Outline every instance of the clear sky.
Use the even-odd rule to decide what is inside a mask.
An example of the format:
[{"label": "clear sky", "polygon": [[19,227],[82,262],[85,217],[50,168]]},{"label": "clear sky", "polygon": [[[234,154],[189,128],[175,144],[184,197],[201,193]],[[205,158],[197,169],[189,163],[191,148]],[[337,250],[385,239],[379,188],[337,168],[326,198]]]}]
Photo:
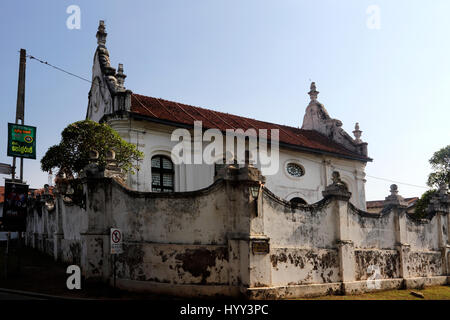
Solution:
[{"label": "clear sky", "polygon": [[[297,127],[301,125],[307,103],[310,80],[315,81],[320,92],[319,101],[323,103],[332,117],[342,120],[345,131],[350,133],[358,121],[373,161],[367,165],[366,195],[368,200],[381,199],[388,195],[390,182],[378,180],[372,176],[423,186],[430,171],[428,160],[434,152],[450,143],[450,18],[450,0],[393,0],[251,1],[212,0],[148,1],[22,1],[2,0],[0,4],[1,78],[0,162],[12,163],[6,155],[7,122],[14,122],[16,105],[19,50],[24,47],[28,53],[86,78],[90,78],[96,42],[95,35],[99,20],[105,20],[108,35],[107,44],[113,66],[123,62],[127,77],[125,85],[134,92]],[[35,188],[47,183],[47,174],[40,171],[39,161],[49,146],[59,143],[61,130],[68,124],[85,118],[90,84],[33,61],[27,60],[25,124],[37,126],[37,160],[25,160],[25,179]],[[68,5],[79,5],[81,12],[81,28],[69,30],[66,25]],[[368,28],[367,21],[374,15],[366,12],[371,4],[380,9],[379,29]],[[427,189],[399,184],[400,194],[406,197],[419,195]]]}]

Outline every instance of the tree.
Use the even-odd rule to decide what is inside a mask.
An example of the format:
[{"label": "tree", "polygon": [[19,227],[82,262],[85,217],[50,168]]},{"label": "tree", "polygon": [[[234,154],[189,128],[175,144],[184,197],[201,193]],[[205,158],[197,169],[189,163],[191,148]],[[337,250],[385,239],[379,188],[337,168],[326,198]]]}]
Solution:
[{"label": "tree", "polygon": [[427,185],[432,188],[424,193],[416,203],[416,206],[414,214],[415,218],[425,218],[427,215],[427,209],[433,196],[437,193],[439,188],[442,183],[449,185],[450,181],[450,144],[435,153],[429,161],[432,166],[433,172],[429,174]]},{"label": "tree", "polygon": [[423,219],[427,217],[428,215],[427,209],[431,201],[431,200],[438,191],[434,189],[430,189],[432,190],[427,190],[417,201],[415,205],[414,217],[419,219]]},{"label": "tree", "polygon": [[450,145],[445,147],[434,153],[433,157],[429,161],[432,166],[433,172],[429,175],[427,183],[430,187],[435,187],[439,188],[442,183],[449,185],[450,183]]},{"label": "tree", "polygon": [[117,132],[107,125],[98,123],[91,120],[86,120],[73,123],[67,126],[61,134],[62,138],[60,143],[49,148],[45,155],[41,160],[41,170],[48,172],[57,167],[60,173],[65,173],[67,177],[73,177],[78,176],[82,169],[89,164],[89,154],[93,149],[99,153],[98,163],[100,167],[106,166],[106,156],[108,151],[114,150],[118,167],[124,171],[134,173],[134,169],[139,169],[138,163],[143,159],[144,154],[137,150],[136,146],[127,142],[120,137]]}]

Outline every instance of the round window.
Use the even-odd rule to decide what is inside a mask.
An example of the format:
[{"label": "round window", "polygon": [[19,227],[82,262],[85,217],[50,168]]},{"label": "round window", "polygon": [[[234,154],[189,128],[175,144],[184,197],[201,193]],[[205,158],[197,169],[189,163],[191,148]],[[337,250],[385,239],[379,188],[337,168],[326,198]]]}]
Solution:
[{"label": "round window", "polygon": [[288,163],[286,169],[289,175],[290,175],[294,177],[300,177],[304,175],[304,171],[303,167],[295,163]]}]

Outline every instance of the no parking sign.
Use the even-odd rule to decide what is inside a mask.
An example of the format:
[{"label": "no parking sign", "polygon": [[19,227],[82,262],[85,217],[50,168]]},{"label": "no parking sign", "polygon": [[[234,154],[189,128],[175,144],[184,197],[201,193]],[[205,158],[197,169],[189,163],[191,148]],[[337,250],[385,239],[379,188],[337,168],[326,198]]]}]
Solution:
[{"label": "no parking sign", "polygon": [[111,247],[110,253],[113,254],[119,254],[123,253],[122,240],[122,233],[120,229],[115,228],[111,228],[110,231],[110,249]]}]

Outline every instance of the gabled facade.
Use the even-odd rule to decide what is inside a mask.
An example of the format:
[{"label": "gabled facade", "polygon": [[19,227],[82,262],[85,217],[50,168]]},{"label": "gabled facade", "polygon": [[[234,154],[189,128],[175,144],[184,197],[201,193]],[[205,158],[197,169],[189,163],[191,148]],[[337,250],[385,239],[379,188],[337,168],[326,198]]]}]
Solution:
[{"label": "gabled facade", "polygon": [[[317,101],[318,92],[315,83],[311,83],[310,100],[305,112],[302,129],[252,119],[137,94],[125,88],[124,83],[126,76],[120,63],[117,70],[111,66],[109,55],[106,45],[106,34],[104,24],[101,20],[96,37],[98,46],[94,56],[92,75],[92,81],[86,118],[99,122],[106,122],[126,140],[136,145],[145,155],[138,172],[128,177],[127,183],[130,188],[140,191],[169,192],[193,191],[208,187],[214,182],[218,175],[219,165],[205,164],[177,164],[171,152],[177,141],[171,141],[171,133],[178,128],[184,128],[193,131],[195,121],[201,121],[204,129],[218,129],[222,132],[228,129],[256,129],[279,130],[279,167],[276,173],[266,176],[265,186],[280,198],[293,202],[312,204],[322,199],[322,191],[332,182],[331,175],[333,171],[339,171],[342,179],[352,194],[350,201],[360,209],[366,210],[365,191],[365,165],[370,159],[367,154],[367,143],[361,141],[361,132],[357,123],[353,138],[342,129],[342,122],[331,118],[323,105]],[[217,162],[229,156],[225,152],[217,157]],[[203,151],[207,144],[203,143]]]}]

